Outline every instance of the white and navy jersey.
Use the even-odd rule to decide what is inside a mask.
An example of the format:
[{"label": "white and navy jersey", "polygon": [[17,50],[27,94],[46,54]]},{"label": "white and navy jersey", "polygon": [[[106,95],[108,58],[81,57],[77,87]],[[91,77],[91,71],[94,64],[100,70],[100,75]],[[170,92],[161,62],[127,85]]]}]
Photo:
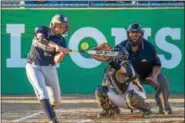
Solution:
[{"label": "white and navy jersey", "polygon": [[32,44],[30,51],[28,55],[27,62],[29,63],[33,63],[37,65],[44,66],[54,65],[55,64],[54,59],[55,54],[56,56],[56,52],[54,51],[44,51],[43,49],[36,46],[35,45],[34,43],[36,36],[37,33],[42,33],[47,40],[50,41],[51,41],[57,44],[62,47],[66,47],[66,43],[64,37],[63,37],[60,35],[52,35],[51,32],[50,28],[49,28],[45,26],[40,26],[42,27],[36,28],[35,33],[35,35],[33,39]]}]

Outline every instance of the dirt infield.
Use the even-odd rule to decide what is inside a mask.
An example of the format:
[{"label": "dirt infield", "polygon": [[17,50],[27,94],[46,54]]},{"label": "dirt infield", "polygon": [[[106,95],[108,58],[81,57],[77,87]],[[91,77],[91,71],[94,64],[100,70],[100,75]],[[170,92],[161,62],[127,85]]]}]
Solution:
[{"label": "dirt infield", "polygon": [[[60,122],[65,123],[158,123],[184,123],[184,95],[172,95],[169,100],[171,104],[173,110],[173,114],[168,116],[163,116],[165,115],[158,114],[158,109],[156,105],[154,98],[153,100],[153,95],[149,95],[147,101],[151,104],[153,113],[153,117],[151,118],[144,118],[142,117],[142,113],[136,110],[131,115],[130,110],[126,109],[121,109],[121,114],[113,117],[97,118],[97,115],[101,110],[97,104],[95,99],[93,95],[64,95],[62,101],[61,99],[61,104],[56,107],[57,116]],[[14,123],[12,122],[19,123],[47,123],[47,118],[43,113],[41,109],[40,105],[35,96],[22,96],[18,95],[20,96],[2,96],[2,105],[2,123]]]}]

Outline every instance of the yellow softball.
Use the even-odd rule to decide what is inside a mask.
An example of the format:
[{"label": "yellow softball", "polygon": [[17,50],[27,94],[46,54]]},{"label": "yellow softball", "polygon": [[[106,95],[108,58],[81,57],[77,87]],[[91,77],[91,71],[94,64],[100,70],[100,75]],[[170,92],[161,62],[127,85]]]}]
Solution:
[{"label": "yellow softball", "polygon": [[83,42],[81,45],[81,49],[83,50],[87,50],[89,48],[89,44],[87,42]]}]

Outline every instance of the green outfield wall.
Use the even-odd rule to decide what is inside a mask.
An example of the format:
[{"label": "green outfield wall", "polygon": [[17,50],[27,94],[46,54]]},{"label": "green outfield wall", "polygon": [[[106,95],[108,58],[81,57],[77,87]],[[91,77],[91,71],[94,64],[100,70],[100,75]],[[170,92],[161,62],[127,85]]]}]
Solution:
[{"label": "green outfield wall", "polygon": [[[31,44],[35,27],[43,25],[48,26],[53,15],[60,13],[62,13],[68,17],[70,29],[65,37],[69,48],[74,49],[79,49],[82,42],[87,42],[92,47],[103,42],[108,42],[112,47],[125,39],[126,39],[126,29],[130,23],[137,22],[141,23],[143,25],[145,32],[145,38],[146,38],[155,45],[163,65],[162,71],[166,74],[169,79],[170,87],[170,91],[173,93],[184,93],[184,9],[179,8],[175,9],[167,9],[10,9],[2,9],[2,18],[1,47],[1,84],[2,94],[32,94],[34,93],[33,89],[26,76],[25,67],[27,54],[28,54]],[[63,62],[58,65],[58,72],[62,93],[68,94],[85,93],[93,93],[96,87],[101,84],[103,73],[106,63],[102,63],[91,59],[88,55],[73,53],[67,56],[66,56]],[[154,90],[148,86],[145,86],[147,92],[151,93]]]}]

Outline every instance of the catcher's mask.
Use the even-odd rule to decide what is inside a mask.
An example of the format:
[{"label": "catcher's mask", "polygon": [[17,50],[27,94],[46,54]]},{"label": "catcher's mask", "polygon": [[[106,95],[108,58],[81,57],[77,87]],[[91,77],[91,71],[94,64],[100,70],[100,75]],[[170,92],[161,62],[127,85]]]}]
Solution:
[{"label": "catcher's mask", "polygon": [[68,25],[68,18],[65,16],[61,14],[58,14],[54,16],[53,17],[50,23],[50,27],[55,34],[65,34],[68,30],[69,26]]},{"label": "catcher's mask", "polygon": [[118,58],[113,59],[119,62],[128,60],[129,53],[128,52],[124,46],[118,45],[112,49],[114,50],[112,51],[118,51],[122,53],[119,58]]},{"label": "catcher's mask", "polygon": [[137,23],[132,23],[134,24],[130,24],[127,30],[127,36],[132,46],[138,46],[141,42],[141,41],[143,38],[144,32],[141,25]]}]

